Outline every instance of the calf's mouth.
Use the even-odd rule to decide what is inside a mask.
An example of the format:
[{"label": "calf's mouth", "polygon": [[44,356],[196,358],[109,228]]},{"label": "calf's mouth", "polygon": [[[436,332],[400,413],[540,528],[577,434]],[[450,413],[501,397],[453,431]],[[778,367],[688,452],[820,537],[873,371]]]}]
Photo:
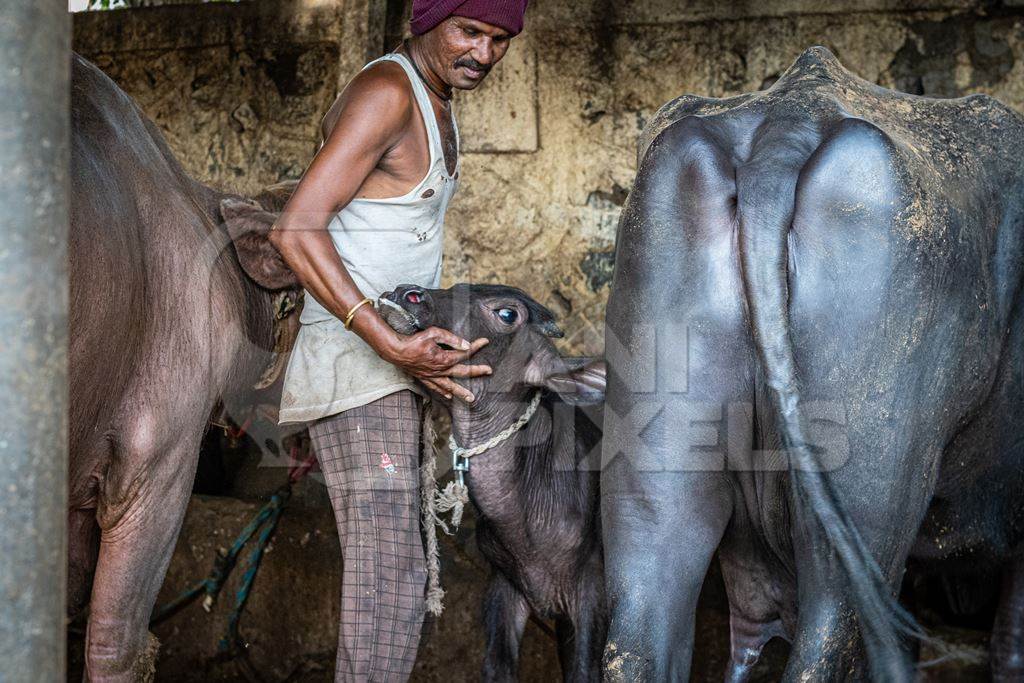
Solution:
[{"label": "calf's mouth", "polygon": [[394,329],[401,334],[410,335],[425,329],[415,314],[409,311],[393,300],[394,292],[386,292],[378,298],[378,310],[383,319]]}]

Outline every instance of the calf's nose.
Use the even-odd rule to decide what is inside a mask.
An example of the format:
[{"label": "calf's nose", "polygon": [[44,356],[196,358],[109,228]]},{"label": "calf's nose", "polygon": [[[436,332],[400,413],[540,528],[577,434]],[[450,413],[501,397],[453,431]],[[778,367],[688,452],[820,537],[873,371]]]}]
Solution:
[{"label": "calf's nose", "polygon": [[423,288],[415,285],[400,285],[389,295],[385,295],[396,303],[421,304],[426,297],[426,293]]}]

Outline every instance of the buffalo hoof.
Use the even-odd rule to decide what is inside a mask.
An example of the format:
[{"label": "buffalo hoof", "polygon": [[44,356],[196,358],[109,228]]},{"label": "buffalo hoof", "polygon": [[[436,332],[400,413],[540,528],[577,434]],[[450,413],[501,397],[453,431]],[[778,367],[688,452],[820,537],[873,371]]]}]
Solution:
[{"label": "buffalo hoof", "polygon": [[132,680],[141,683],[152,683],[155,678],[156,663],[160,645],[159,640],[151,633],[147,633],[148,641],[136,661],[132,669]]}]

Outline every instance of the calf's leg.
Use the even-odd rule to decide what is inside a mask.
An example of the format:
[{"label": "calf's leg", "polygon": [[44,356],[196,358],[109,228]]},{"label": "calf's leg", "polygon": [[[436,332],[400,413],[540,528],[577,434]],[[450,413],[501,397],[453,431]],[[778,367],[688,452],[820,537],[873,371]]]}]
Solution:
[{"label": "calf's leg", "polygon": [[530,609],[523,595],[499,572],[494,572],[487,590],[484,607],[484,623],[486,634],[486,646],[481,678],[488,682],[515,682],[518,676],[520,642]]},{"label": "calf's leg", "polygon": [[558,622],[556,631],[559,638],[559,652],[564,681],[574,683],[596,682],[601,680],[601,659],[607,632],[607,622],[606,609],[603,598],[603,576],[599,571],[594,577],[583,582],[579,603],[571,621],[563,619]]},{"label": "calf's leg", "polygon": [[69,618],[75,619],[87,606],[99,550],[100,538],[100,529],[96,526],[96,509],[74,509],[69,512],[68,521],[68,564],[67,611]]},{"label": "calf's leg", "polygon": [[574,643],[576,632],[572,621],[564,617],[560,617],[555,620],[555,632],[557,641],[559,661],[562,673],[562,680],[566,683],[577,680],[586,680],[574,678],[577,673],[576,668]]},{"label": "calf's leg", "polygon": [[990,650],[993,681],[998,683],[1024,680],[1024,558],[1019,554],[1005,566],[1000,598],[992,634]]}]

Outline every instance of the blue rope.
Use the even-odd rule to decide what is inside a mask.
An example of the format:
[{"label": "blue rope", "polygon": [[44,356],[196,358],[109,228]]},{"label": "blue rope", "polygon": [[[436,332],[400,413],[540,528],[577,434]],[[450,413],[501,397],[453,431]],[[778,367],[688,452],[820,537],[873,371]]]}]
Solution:
[{"label": "blue rope", "polygon": [[272,496],[271,500],[261,511],[264,521],[269,521],[264,526],[248,559],[247,566],[235,598],[235,605],[229,618],[227,634],[220,640],[218,648],[220,652],[228,652],[234,648],[243,648],[244,644],[239,633],[239,622],[267,546],[276,528],[285,504],[290,496],[291,490],[290,484]]},{"label": "blue rope", "polygon": [[249,555],[241,586],[236,594],[235,605],[229,618],[228,633],[219,641],[220,652],[227,652],[234,645],[238,647],[241,643],[238,625],[265,550],[277,526],[280,517],[291,494],[291,481],[278,490],[243,529],[226,554],[219,553],[208,576],[192,585],[173,600],[155,611],[149,625],[154,626],[172,616],[205,593],[203,608],[209,612],[236,564],[238,556],[256,532],[260,531],[255,547]]}]

